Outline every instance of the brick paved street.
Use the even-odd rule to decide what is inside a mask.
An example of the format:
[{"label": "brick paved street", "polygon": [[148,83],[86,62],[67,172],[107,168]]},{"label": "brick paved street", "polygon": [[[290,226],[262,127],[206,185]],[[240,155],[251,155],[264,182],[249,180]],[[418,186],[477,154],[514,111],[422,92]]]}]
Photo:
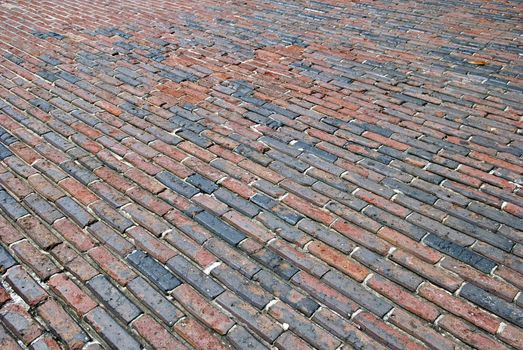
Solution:
[{"label": "brick paved street", "polygon": [[289,349],[347,350],[352,349],[523,349],[523,2],[515,0],[417,1],[356,0],[352,1],[222,1],[0,0],[0,349],[56,350],[137,349]]}]

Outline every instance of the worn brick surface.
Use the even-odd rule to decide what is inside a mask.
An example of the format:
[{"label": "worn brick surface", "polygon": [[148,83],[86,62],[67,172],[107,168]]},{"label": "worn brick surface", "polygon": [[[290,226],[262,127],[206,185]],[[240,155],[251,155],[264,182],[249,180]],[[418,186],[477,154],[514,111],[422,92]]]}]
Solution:
[{"label": "worn brick surface", "polygon": [[518,1],[386,1],[382,0],[282,2],[277,0],[236,2],[132,0],[127,2],[70,0],[41,2],[8,0],[0,2],[0,348],[59,349],[135,348],[176,349],[521,349],[523,318],[523,123],[522,3]]}]

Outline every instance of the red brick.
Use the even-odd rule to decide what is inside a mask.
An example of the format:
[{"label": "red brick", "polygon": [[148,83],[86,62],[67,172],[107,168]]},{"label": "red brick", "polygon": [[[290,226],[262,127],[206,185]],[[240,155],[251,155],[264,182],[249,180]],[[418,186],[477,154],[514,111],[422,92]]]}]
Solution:
[{"label": "red brick", "polygon": [[360,282],[364,280],[369,273],[369,271],[366,267],[351,259],[346,255],[318,241],[314,241],[306,246],[311,253],[347,275]]},{"label": "red brick", "polygon": [[447,315],[438,321],[438,325],[452,334],[466,343],[471,345],[479,349],[491,349],[508,350],[508,348],[504,346],[483,334],[476,328],[467,324],[460,319],[449,315]]},{"label": "red brick", "polygon": [[122,285],[126,285],[130,281],[136,277],[136,275],[128,266],[123,263],[110,253],[105,248],[101,247],[96,247],[88,252],[90,256],[107,274],[118,282]]},{"label": "red brick", "polygon": [[70,305],[71,305],[78,314],[82,316],[88,312],[92,309],[97,306],[97,303],[77,286],[71,279],[64,274],[59,274],[54,276],[50,279],[48,283],[52,290],[56,293]]},{"label": "red brick", "polygon": [[419,290],[419,294],[423,297],[450,312],[465,319],[474,324],[486,330],[491,333],[495,333],[499,327],[500,321],[498,318],[474,305],[471,304],[461,299],[456,298],[449,293],[426,282]]},{"label": "red brick", "polygon": [[197,292],[193,288],[186,284],[182,284],[173,291],[171,293],[176,300],[195,317],[203,323],[218,333],[222,335],[226,334],[229,329],[234,325],[234,322],[217,308],[213,306],[207,301]]},{"label": "red brick", "polygon": [[179,334],[190,344],[196,349],[200,350],[217,349],[215,350],[227,349],[224,343],[207,331],[203,326],[198,323],[195,319],[187,317],[178,322],[174,327],[174,330]]},{"label": "red brick", "polygon": [[182,350],[189,349],[184,345],[167,330],[163,327],[149,315],[144,315],[132,323],[133,326],[137,331],[154,349],[161,350],[179,349]]}]

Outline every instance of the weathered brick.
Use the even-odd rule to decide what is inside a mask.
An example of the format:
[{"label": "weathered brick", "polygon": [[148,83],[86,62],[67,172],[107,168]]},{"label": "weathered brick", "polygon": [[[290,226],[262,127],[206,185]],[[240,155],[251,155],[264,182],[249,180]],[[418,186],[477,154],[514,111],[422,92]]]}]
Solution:
[{"label": "weathered brick", "polygon": [[26,345],[30,343],[42,334],[42,330],[38,323],[34,321],[32,317],[20,304],[8,304],[0,309],[0,319],[5,326],[19,339]]},{"label": "weathered brick", "polygon": [[188,348],[180,342],[181,341],[176,338],[171,334],[149,315],[144,315],[137,320],[133,322],[133,326],[141,336],[145,339],[156,349],[176,349],[185,350]]},{"label": "weathered brick", "polygon": [[101,307],[97,307],[84,316],[93,327],[110,346],[114,348],[137,349],[141,349],[141,345]]},{"label": "weathered brick", "polygon": [[128,255],[126,259],[136,268],[163,291],[166,292],[175,288],[181,283],[172,273],[150,256],[139,250],[136,250]]},{"label": "weathered brick", "polygon": [[289,329],[301,337],[305,339],[315,347],[319,349],[335,349],[339,346],[341,342],[333,336],[309,320],[281,302],[279,302],[269,307],[269,314],[274,317],[280,322],[289,324]]},{"label": "weathered brick", "polygon": [[225,290],[210,277],[205,274],[194,265],[182,256],[179,255],[174,257],[167,262],[167,266],[172,270],[180,277],[205,296],[209,298],[214,298]]},{"label": "weathered brick", "polygon": [[196,349],[201,350],[210,349],[223,350],[227,349],[226,345],[222,342],[216,337],[215,337],[202,326],[193,318],[186,318],[178,322],[173,328]]},{"label": "weathered brick", "polygon": [[[26,240],[15,243],[12,247],[13,251],[14,251],[21,261],[30,266],[37,275],[41,279],[45,280],[52,275],[59,271],[58,267],[50,260],[48,256],[43,254],[39,250]],[[0,266],[4,269],[6,264],[1,262],[5,260],[0,258]],[[1,251],[4,248],[0,248]]]},{"label": "weathered brick", "polygon": [[243,301],[230,292],[225,292],[216,299],[219,304],[237,318],[246,324],[250,329],[253,332],[263,339],[271,343],[284,331],[280,326],[265,315],[260,313],[254,308],[247,303]]},{"label": "weathered brick", "polygon": [[48,295],[43,288],[39,286],[35,280],[20,266],[14,266],[9,269],[5,275],[7,281],[18,295],[28,304],[32,306],[36,305],[46,299]]},{"label": "weathered brick", "polygon": [[38,307],[37,310],[39,314],[48,324],[52,330],[58,334],[60,339],[61,339],[72,349],[76,350],[82,348],[82,346],[91,339],[64,310],[56,301],[50,299]]},{"label": "weathered brick", "polygon": [[162,320],[169,325],[172,325],[183,316],[183,313],[166,298],[158,292],[143,279],[138,277],[128,283],[127,288],[133,293],[136,298],[140,300],[156,314]]},{"label": "weathered brick", "polygon": [[245,235],[244,235],[230,226],[226,224],[221,220],[213,215],[205,211],[200,213],[195,216],[195,220],[209,230],[213,232],[220,237],[230,244],[235,245],[245,238]]},{"label": "weathered brick", "polygon": [[136,306],[116,287],[103,275],[98,275],[87,282],[87,284],[93,292],[110,310],[127,323],[131,321],[141,314],[140,309]]},{"label": "weathered brick", "polygon": [[268,348],[259,341],[252,335],[242,326],[235,326],[227,335],[228,339],[231,344],[235,347],[239,349],[243,349],[244,348],[252,350],[267,350]]},{"label": "weathered brick", "polygon": [[368,290],[356,282],[351,279],[346,277],[339,272],[331,271],[324,275],[322,279],[339,292],[381,317],[385,315],[393,306],[383,299],[378,297]]},{"label": "weathered brick", "polygon": [[175,289],[171,294],[175,299],[200,321],[220,334],[225,335],[230,328],[234,325],[234,321],[229,318],[221,311],[211,304],[187,284],[183,284]]},{"label": "weathered brick", "polygon": [[466,299],[499,316],[521,327],[523,324],[523,310],[520,308],[497,297],[470,283],[466,283],[460,290],[460,295]]}]

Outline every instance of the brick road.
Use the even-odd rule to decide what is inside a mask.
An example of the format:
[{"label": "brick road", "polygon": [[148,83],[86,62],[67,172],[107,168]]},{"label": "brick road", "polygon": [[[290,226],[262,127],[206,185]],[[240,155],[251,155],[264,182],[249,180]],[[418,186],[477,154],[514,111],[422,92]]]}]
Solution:
[{"label": "brick road", "polygon": [[519,1],[332,1],[152,1],[54,1],[0,0],[0,349],[293,349],[523,349],[523,128],[523,3]]}]

